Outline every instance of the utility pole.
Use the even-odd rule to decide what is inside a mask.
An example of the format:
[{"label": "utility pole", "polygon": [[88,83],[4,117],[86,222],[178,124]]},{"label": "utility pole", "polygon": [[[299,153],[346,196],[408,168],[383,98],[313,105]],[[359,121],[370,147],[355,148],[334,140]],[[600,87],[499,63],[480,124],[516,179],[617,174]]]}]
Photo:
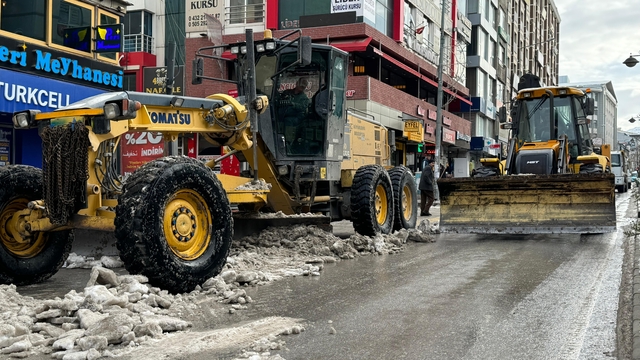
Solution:
[{"label": "utility pole", "polygon": [[[169,42],[167,50],[168,56],[166,63],[166,81],[165,79],[166,94],[173,95],[174,84],[175,70],[175,64],[176,46],[175,42]],[[172,141],[168,141],[168,155],[178,155],[178,143],[177,139]],[[184,150],[184,144],[183,147]]]},{"label": "utility pole", "polygon": [[[443,82],[443,64],[445,41],[445,33],[444,29],[445,23],[446,4],[448,0],[442,0],[441,22],[440,35],[440,50],[438,68],[437,108],[436,130],[435,161],[434,176],[436,180],[439,178],[440,170],[440,161],[442,141],[442,126]],[[438,194],[437,198],[439,198]]]}]

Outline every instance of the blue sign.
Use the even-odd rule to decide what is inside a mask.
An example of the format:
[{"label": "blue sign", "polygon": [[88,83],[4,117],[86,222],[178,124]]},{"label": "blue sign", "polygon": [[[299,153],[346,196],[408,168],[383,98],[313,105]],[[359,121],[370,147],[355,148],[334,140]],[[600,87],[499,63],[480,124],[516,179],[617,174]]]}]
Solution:
[{"label": "blue sign", "polygon": [[123,37],[124,33],[123,29],[123,24],[115,24],[111,25],[101,25],[97,26],[96,31],[96,35],[95,40],[96,42],[94,51],[98,53],[111,52],[122,52],[123,48]]},{"label": "blue sign", "polygon": [[471,151],[483,151],[484,145],[485,147],[484,141],[484,137],[471,137],[470,148]]},{"label": "blue sign", "polygon": [[91,27],[80,27],[78,28],[70,28],[64,29],[64,34],[63,45],[69,47],[82,51],[91,52]]},{"label": "blue sign", "polygon": [[37,110],[44,112],[50,112],[62,107],[94,95],[98,95],[106,91],[98,89],[46,78],[0,68],[0,112],[12,113],[18,111],[30,109]]}]

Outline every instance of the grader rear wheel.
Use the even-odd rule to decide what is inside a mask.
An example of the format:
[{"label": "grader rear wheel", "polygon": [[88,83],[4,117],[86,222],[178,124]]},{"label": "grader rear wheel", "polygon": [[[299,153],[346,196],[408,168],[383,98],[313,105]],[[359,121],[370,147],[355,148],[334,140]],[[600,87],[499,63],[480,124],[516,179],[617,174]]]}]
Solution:
[{"label": "grader rear wheel", "polygon": [[394,213],[395,215],[393,227],[394,230],[407,229],[415,228],[418,215],[417,188],[414,177],[410,170],[403,166],[396,166],[388,172],[391,180],[394,197]]},{"label": "grader rear wheel", "polygon": [[355,231],[363,235],[372,236],[378,233],[388,234],[392,231],[394,215],[394,201],[391,181],[388,174],[385,169],[378,165],[367,165],[357,169],[353,182],[351,192],[351,215],[352,221]]},{"label": "grader rear wheel", "polygon": [[140,273],[148,277],[151,284],[168,290],[174,293],[190,291],[222,270],[230,249],[233,232],[233,222],[229,203],[222,185],[209,168],[199,161],[185,157],[165,157],[146,164],[133,173],[127,180],[116,210],[116,244],[126,268],[131,273]]},{"label": "grader rear wheel", "polygon": [[[73,232],[69,230],[54,232],[26,234],[20,226],[20,220],[14,219],[14,213],[25,209],[30,201],[42,199],[42,171],[34,167],[21,165],[15,165],[0,168],[0,232],[0,283],[22,285],[37,283],[48,279],[58,271],[68,256],[74,239]],[[17,233],[23,233],[17,237]]]}]

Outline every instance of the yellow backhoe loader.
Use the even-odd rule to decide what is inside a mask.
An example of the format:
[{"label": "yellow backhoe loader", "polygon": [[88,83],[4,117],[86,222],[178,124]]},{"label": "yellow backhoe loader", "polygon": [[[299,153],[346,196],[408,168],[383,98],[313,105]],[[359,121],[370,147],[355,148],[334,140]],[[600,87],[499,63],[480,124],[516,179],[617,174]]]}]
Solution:
[{"label": "yellow backhoe loader", "polygon": [[[235,228],[259,230],[267,225],[316,224],[350,218],[357,232],[368,235],[415,227],[417,216],[416,184],[410,171],[402,166],[391,167],[390,162],[393,140],[386,128],[369,116],[346,108],[345,86],[348,62],[347,53],[330,46],[312,44],[309,37],[299,36],[290,41],[272,38],[268,30],[260,41],[254,41],[252,30],[247,30],[246,42],[199,49],[194,60],[193,83],[200,83],[204,77],[204,59],[227,60],[211,54],[217,47],[230,51],[238,57],[232,62],[238,75],[238,99],[221,93],[204,98],[130,92],[111,92],[88,98],[53,112],[22,111],[13,115],[14,128],[38,128],[43,140],[43,169],[19,165],[0,168],[0,283],[28,284],[41,281],[53,275],[65,261],[73,240],[73,228],[115,231],[117,249],[129,273],[147,275],[151,284],[176,292],[190,291],[210,277],[219,273],[226,262]],[[122,180],[114,163],[120,139],[132,131],[161,132],[167,140],[175,140],[180,133],[198,133],[214,145],[226,146],[250,165],[253,177],[237,177],[213,173],[216,161],[205,162],[182,156],[168,156],[147,163]],[[284,90],[303,84],[305,97],[297,104]],[[311,213],[319,216],[294,216],[283,219],[264,215],[279,212],[289,215]]]},{"label": "yellow backhoe loader", "polygon": [[440,228],[441,232],[522,234],[539,233],[602,233],[615,231],[616,225],[615,196],[615,177],[611,172],[610,145],[606,144],[599,147],[593,145],[588,126],[588,116],[594,113],[594,100],[581,90],[569,87],[540,87],[539,80],[535,75],[527,74],[520,81],[519,90],[511,111],[512,122],[506,122],[506,113],[503,108],[500,112],[501,128],[512,130],[506,159],[486,158],[481,160],[482,166],[475,170],[472,178],[444,178],[438,180],[441,205]]}]

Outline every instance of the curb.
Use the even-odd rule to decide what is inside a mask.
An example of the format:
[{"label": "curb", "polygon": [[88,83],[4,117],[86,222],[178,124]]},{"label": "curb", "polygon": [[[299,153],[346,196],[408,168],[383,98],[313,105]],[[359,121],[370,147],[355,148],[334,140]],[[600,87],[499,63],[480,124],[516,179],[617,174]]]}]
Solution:
[{"label": "curb", "polygon": [[640,253],[640,241],[638,241],[637,236],[633,236],[634,246],[634,254],[633,277],[632,295],[633,293],[632,308],[632,334],[633,338],[632,343],[632,359],[636,360],[640,360],[640,260],[638,256]]},{"label": "curb", "polygon": [[[634,253],[633,258],[632,293],[632,357],[633,360],[640,360],[640,257],[640,241],[638,241],[638,235],[632,237],[632,241],[634,241],[633,248]],[[633,214],[640,210],[640,209],[634,209]],[[632,200],[631,206],[636,207]]]}]

